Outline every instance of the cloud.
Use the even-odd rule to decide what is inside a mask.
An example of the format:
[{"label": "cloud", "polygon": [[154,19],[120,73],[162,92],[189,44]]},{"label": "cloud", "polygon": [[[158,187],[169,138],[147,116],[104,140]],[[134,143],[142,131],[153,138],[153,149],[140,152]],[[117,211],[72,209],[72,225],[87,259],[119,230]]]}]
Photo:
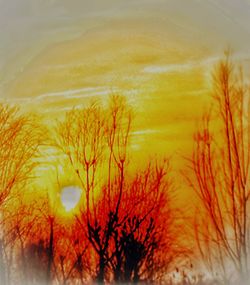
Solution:
[{"label": "cloud", "polygon": [[135,131],[130,134],[135,135],[137,136],[140,135],[153,134],[162,132],[160,130],[152,129],[144,129],[142,130]]},{"label": "cloud", "polygon": [[209,58],[199,61],[191,61],[184,63],[175,64],[159,65],[153,65],[145,67],[143,70],[144,73],[156,74],[167,73],[179,73],[191,70],[197,68],[205,66],[209,64],[213,64],[219,60],[219,57],[214,57]]},{"label": "cloud", "polygon": [[158,73],[164,73],[181,72],[186,71],[191,69],[194,68],[195,65],[192,63],[186,63],[184,64],[175,64],[161,65],[157,65],[145,67],[143,71],[146,73],[153,73],[151,74]]},{"label": "cloud", "polygon": [[111,90],[105,87],[85,87],[87,88],[82,88],[76,89],[66,90],[55,92],[50,92],[44,93],[34,97],[15,98],[8,101],[12,101],[14,103],[29,103],[46,102],[50,99],[53,101],[58,101],[67,99],[72,100],[70,99],[75,99],[88,98],[100,96],[106,96],[113,92],[117,92],[117,88],[113,87],[112,88]]},{"label": "cloud", "polygon": [[[223,57],[222,55],[216,56],[218,55],[210,57],[209,57],[205,59],[193,61],[189,61],[184,63],[175,64],[159,65],[154,65],[146,66],[143,70],[144,73],[155,74],[175,73],[179,73],[192,70],[192,69],[206,67],[211,66],[215,64],[220,61]],[[244,61],[249,60],[249,54],[243,53],[232,53],[232,58],[237,61]]]},{"label": "cloud", "polygon": [[51,92],[42,94],[36,97],[35,96],[35,100],[42,100],[50,98],[57,98],[57,97],[66,99],[79,98],[85,98],[98,96],[102,95],[106,95],[111,92],[104,87],[85,87],[87,88],[82,88],[78,89],[68,90],[57,92]]}]

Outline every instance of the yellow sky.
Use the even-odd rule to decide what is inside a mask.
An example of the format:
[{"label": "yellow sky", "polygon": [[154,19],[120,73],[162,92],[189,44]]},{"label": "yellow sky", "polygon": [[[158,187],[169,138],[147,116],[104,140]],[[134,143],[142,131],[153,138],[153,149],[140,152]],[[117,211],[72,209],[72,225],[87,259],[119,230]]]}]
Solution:
[{"label": "yellow sky", "polygon": [[102,1],[33,1],[23,0],[13,5],[0,2],[1,21],[6,23],[0,52],[1,62],[0,80],[1,96],[5,101],[21,105],[21,109],[41,113],[45,123],[49,125],[52,118],[58,118],[74,106],[85,105],[90,99],[97,98],[106,103],[109,94],[113,92],[125,95],[135,110],[135,116],[133,147],[136,156],[148,156],[156,153],[172,155],[176,172],[183,167],[184,162],[181,156],[189,154],[192,147],[192,136],[201,115],[209,103],[208,95],[211,89],[211,73],[213,66],[223,53],[224,48],[231,45],[237,58],[245,63],[249,63],[250,23],[249,17],[250,9],[248,1],[169,1],[107,1],[105,6]]}]

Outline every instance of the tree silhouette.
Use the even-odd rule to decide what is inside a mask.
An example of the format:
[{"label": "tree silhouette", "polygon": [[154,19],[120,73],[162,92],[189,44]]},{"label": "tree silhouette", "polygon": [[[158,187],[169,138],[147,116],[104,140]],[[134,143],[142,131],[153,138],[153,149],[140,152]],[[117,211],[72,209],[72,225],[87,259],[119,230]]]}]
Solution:
[{"label": "tree silhouette", "polygon": [[[23,190],[29,181],[34,175],[33,171],[37,163],[36,159],[38,155],[42,137],[38,125],[34,122],[34,118],[28,115],[23,115],[19,113],[18,108],[2,104],[0,106],[0,200],[1,222],[0,252],[1,268],[1,275],[3,284],[10,282],[11,270],[13,266],[13,258],[14,245],[18,240],[21,250],[23,250],[24,240],[28,229],[24,227],[24,221],[28,217],[29,207],[25,208],[19,205],[15,210],[15,205],[19,203],[18,200],[22,198],[22,194]],[[23,259],[24,272],[26,267],[25,264],[24,255],[22,255]]]},{"label": "tree silhouette", "polygon": [[[73,110],[67,114],[65,120],[59,124],[57,129],[58,137],[56,144],[57,148],[64,153],[76,175],[80,181],[85,195],[86,206],[82,206],[80,214],[76,216],[77,221],[82,230],[82,234],[86,236],[92,248],[97,259],[96,270],[92,277],[99,283],[107,281],[139,282],[144,279],[150,279],[149,272],[150,266],[156,270],[154,266],[164,243],[168,243],[169,257],[173,252],[169,236],[165,235],[167,231],[172,234],[173,215],[170,211],[169,195],[170,187],[168,176],[168,159],[162,165],[157,163],[150,165],[142,172],[138,171],[133,178],[129,173],[129,165],[128,161],[130,133],[132,118],[132,112],[123,96],[112,96],[106,109],[96,102],[81,110],[77,109]],[[169,228],[165,230],[163,226],[164,221]],[[165,258],[165,263],[170,261]],[[169,215],[164,219],[165,214]]]},{"label": "tree silhouette", "polygon": [[[93,104],[82,110],[73,110],[67,114],[66,120],[60,124],[58,130],[59,138],[57,145],[67,156],[71,165],[80,181],[86,196],[86,216],[84,210],[79,221],[81,225],[84,220],[83,229],[87,225],[88,238],[99,257],[99,268],[96,279],[100,282],[104,282],[105,269],[107,262],[107,253],[112,231],[116,223],[123,191],[124,177],[124,170],[131,119],[130,112],[127,112],[124,100],[118,96],[114,96],[111,100],[110,107],[106,115],[111,117],[111,121],[105,120],[104,111],[97,103]],[[96,193],[95,189],[100,182],[100,177],[98,172],[103,165],[104,155],[108,155],[108,193],[105,194],[109,195],[109,207],[111,207],[111,192],[110,194],[112,170],[111,165],[116,167],[119,173],[118,178],[119,182],[117,199],[114,212],[108,214],[109,219],[106,224],[101,224],[96,213],[97,208],[95,199]]]},{"label": "tree silhouette", "polygon": [[[169,264],[172,256],[178,253],[177,246],[175,252],[172,242],[176,241],[174,235],[175,230],[174,226],[175,224],[174,219],[175,215],[170,205],[172,191],[169,176],[168,159],[161,163],[149,164],[144,171],[136,173],[135,177],[126,187],[122,204],[120,219],[120,227],[116,228],[113,234],[114,248],[111,249],[113,258],[111,262],[114,278],[118,282],[131,282],[136,283],[140,281],[152,281],[159,276],[161,270],[164,271]],[[163,265],[160,261],[162,250],[166,252]]]},{"label": "tree silhouette", "polygon": [[20,115],[17,108],[1,104],[0,107],[0,205],[2,205],[14,187],[21,186],[30,178],[33,170],[37,163],[34,159],[38,153],[38,148],[41,143],[41,134],[33,119],[35,119],[24,115]]},{"label": "tree silhouette", "polygon": [[[189,178],[189,182],[195,190],[201,201],[200,206],[202,210],[199,215],[201,219],[195,223],[196,240],[202,257],[205,262],[212,272],[219,273],[222,279],[226,282],[232,281],[244,284],[249,277],[249,225],[249,216],[248,212],[249,206],[249,159],[250,155],[249,138],[249,118],[244,110],[244,103],[247,97],[247,91],[243,81],[242,72],[237,73],[228,53],[219,64],[214,77],[214,86],[213,101],[216,106],[215,111],[204,115],[202,129],[195,134],[195,147],[191,161],[192,168],[195,175],[195,179]],[[214,126],[215,132],[211,131]]]}]

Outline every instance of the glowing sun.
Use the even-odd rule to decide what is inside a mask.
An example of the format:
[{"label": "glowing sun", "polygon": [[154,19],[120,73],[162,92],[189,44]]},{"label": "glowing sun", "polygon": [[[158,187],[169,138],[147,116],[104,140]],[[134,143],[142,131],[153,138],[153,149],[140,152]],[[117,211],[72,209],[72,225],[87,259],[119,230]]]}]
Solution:
[{"label": "glowing sun", "polygon": [[63,188],[62,187],[61,196],[61,200],[64,207],[66,211],[70,211],[75,208],[79,201],[81,196],[82,191],[79,187],[75,186],[67,186]]}]

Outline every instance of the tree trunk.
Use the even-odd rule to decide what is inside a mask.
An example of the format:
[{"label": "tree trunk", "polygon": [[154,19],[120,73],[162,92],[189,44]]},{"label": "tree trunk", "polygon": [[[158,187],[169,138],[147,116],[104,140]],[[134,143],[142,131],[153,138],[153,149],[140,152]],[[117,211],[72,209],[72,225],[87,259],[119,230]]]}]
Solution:
[{"label": "tree trunk", "polygon": [[52,218],[50,221],[50,236],[48,252],[48,261],[47,274],[46,278],[47,284],[50,284],[51,282],[51,272],[53,261],[53,253],[54,237],[54,230],[53,225],[54,227],[54,222]]},{"label": "tree trunk", "polygon": [[7,285],[6,274],[6,266],[4,261],[3,252],[3,244],[1,239],[0,242],[0,272],[1,284],[6,285]]},{"label": "tree trunk", "polygon": [[101,256],[100,258],[99,267],[99,271],[96,278],[97,284],[104,284],[105,278],[105,262],[104,257]]}]

